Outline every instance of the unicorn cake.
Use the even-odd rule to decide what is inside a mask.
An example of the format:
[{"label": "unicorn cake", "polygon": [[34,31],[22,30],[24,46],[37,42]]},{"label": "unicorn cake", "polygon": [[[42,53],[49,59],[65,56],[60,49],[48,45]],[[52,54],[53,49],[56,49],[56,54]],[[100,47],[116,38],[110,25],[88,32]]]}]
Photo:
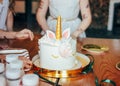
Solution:
[{"label": "unicorn cake", "polygon": [[65,29],[62,33],[61,26],[61,17],[58,17],[57,21],[56,30],[56,34],[53,32],[49,30],[47,30],[45,35],[41,38],[38,41],[39,49],[40,63],[40,67],[43,68],[51,70],[69,70],[73,68],[74,68],[74,67],[77,62],[76,57],[75,59],[76,47],[76,41],[73,40],[70,36],[70,30],[69,28]]}]

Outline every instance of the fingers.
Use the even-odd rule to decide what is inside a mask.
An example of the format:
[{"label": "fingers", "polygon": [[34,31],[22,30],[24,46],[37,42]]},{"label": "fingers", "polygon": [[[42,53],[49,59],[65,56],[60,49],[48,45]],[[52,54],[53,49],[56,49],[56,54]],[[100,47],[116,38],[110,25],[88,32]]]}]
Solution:
[{"label": "fingers", "polygon": [[5,55],[0,55],[0,62],[3,63],[5,62]]},{"label": "fingers", "polygon": [[31,42],[34,38],[34,35],[32,31],[27,29],[24,29],[19,32],[17,32],[16,37],[18,39],[25,39],[30,38]]},{"label": "fingers", "polygon": [[21,32],[17,32],[16,36],[17,37],[15,38],[20,40],[29,38],[28,34],[23,33]]},{"label": "fingers", "polygon": [[24,29],[23,32],[24,34],[29,35],[27,36],[31,39],[29,40],[32,40],[34,39],[34,35],[32,31],[27,29]]},{"label": "fingers", "polygon": [[71,36],[74,40],[75,39],[80,35],[79,31],[76,31],[72,33]]},{"label": "fingers", "polygon": [[77,37],[73,34],[71,34],[72,39],[76,39]]},{"label": "fingers", "polygon": [[28,61],[24,62],[24,68],[27,69],[31,69],[32,66],[32,62],[31,61]]},{"label": "fingers", "polygon": [[24,69],[31,69],[32,65],[32,61],[29,59],[22,56],[19,56],[19,59],[23,61],[24,67]]},{"label": "fingers", "polygon": [[34,34],[32,33],[34,32],[30,33],[30,36],[31,42],[34,38]]},{"label": "fingers", "polygon": [[71,35],[72,39],[77,39],[77,35],[74,31]]}]

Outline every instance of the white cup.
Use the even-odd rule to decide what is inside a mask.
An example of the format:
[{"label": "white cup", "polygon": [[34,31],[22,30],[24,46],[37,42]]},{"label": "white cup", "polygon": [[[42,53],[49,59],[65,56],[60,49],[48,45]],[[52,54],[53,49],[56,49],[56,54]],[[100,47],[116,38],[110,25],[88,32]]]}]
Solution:
[{"label": "white cup", "polygon": [[1,76],[0,77],[0,86],[6,86],[6,81],[5,77]]},{"label": "white cup", "polygon": [[23,61],[22,61],[18,59],[19,60],[15,60],[10,63],[10,68],[14,68],[23,69]]},{"label": "white cup", "polygon": [[22,82],[23,86],[38,86],[39,84],[39,77],[35,74],[25,74],[22,78]]},{"label": "white cup", "polygon": [[21,77],[22,75],[21,74],[21,70],[19,69],[12,68],[8,68],[6,71],[5,75],[7,80],[7,85],[10,86],[20,86]]},{"label": "white cup", "polygon": [[11,62],[18,59],[18,55],[16,54],[10,54],[6,55],[6,60],[7,62]]},{"label": "white cup", "polygon": [[18,60],[18,55],[14,54],[10,54],[6,55],[6,63],[7,61],[6,65],[6,69],[9,68],[11,62],[15,60]]},{"label": "white cup", "polygon": [[7,78],[10,79],[17,79],[21,77],[21,70],[19,69],[13,68],[9,68],[5,71],[7,72],[5,73]]}]

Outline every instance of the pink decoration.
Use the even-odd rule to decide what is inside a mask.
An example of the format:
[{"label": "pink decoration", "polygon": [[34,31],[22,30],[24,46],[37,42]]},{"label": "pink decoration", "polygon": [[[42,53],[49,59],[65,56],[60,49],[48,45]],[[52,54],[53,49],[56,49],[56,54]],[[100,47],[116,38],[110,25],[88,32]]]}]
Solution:
[{"label": "pink decoration", "polygon": [[[70,37],[70,28],[68,28],[64,30],[62,34],[62,37],[67,39],[68,38]],[[48,38],[53,39],[57,38],[55,37],[55,33],[49,30],[47,30],[46,33]]]},{"label": "pink decoration", "polygon": [[47,30],[46,33],[47,33],[47,37],[51,39],[55,39],[55,33],[51,32],[53,31]]},{"label": "pink decoration", "polygon": [[68,28],[64,30],[62,34],[62,37],[65,38],[69,38],[70,36],[70,28]]}]

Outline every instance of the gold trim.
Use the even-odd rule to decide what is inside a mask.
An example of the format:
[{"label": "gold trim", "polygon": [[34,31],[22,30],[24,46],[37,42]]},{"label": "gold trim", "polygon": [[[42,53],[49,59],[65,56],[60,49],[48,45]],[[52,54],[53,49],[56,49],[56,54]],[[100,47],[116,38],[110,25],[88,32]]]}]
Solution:
[{"label": "gold trim", "polygon": [[67,70],[51,70],[43,68],[38,67],[35,65],[33,65],[33,70],[36,71],[40,71],[38,72],[41,76],[48,77],[58,78],[67,77],[75,77],[79,76],[83,69],[87,67],[90,63],[91,62],[91,58],[89,57],[88,57],[90,61],[89,62],[83,58],[81,58],[78,56],[75,57],[82,63],[82,67],[78,68],[79,69]]}]

